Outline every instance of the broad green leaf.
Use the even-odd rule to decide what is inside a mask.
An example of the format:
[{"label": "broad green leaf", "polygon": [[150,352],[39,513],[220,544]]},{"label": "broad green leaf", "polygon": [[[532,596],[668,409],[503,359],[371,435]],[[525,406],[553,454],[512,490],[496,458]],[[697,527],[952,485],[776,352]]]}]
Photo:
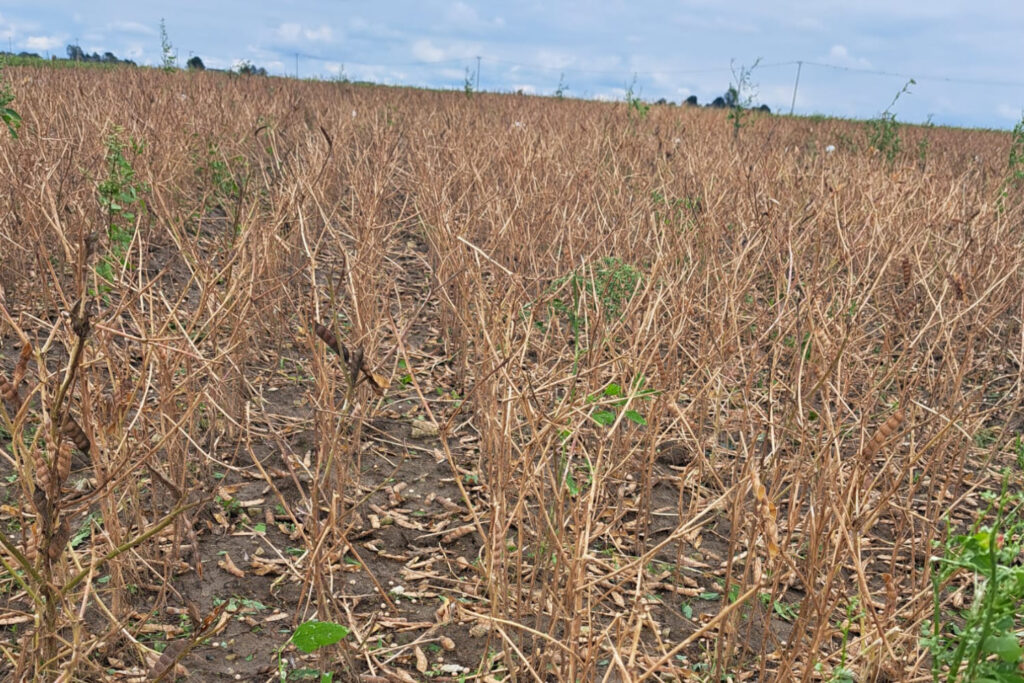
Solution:
[{"label": "broad green leaf", "polygon": [[615,423],[616,416],[614,412],[610,411],[597,411],[590,416],[599,424],[606,426],[610,426]]},{"label": "broad green leaf", "polygon": [[627,410],[624,414],[626,418],[630,420],[639,425],[645,426],[647,423],[646,419],[639,413],[633,410]]},{"label": "broad green leaf", "polygon": [[323,647],[335,644],[346,637],[349,633],[349,629],[341,625],[330,622],[309,621],[299,625],[290,639],[302,652],[311,653]]},{"label": "broad green leaf", "polygon": [[1015,636],[1011,634],[997,635],[990,636],[985,639],[984,648],[986,652],[996,654],[1005,662],[1015,662],[1019,660],[1022,653],[1022,649],[1020,644]]}]

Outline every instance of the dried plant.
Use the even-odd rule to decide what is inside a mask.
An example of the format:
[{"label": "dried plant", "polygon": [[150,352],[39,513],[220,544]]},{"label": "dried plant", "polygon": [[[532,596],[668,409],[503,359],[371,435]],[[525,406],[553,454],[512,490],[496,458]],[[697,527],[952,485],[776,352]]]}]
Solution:
[{"label": "dried plant", "polygon": [[[30,75],[35,87],[18,91],[19,112],[33,112],[16,145],[0,145],[0,494],[1,671],[11,680],[203,679],[224,674],[226,642],[235,674],[249,681],[320,673],[391,680],[463,675],[484,680],[692,680],[733,675],[759,680],[921,679],[932,673],[922,625],[950,621],[971,590],[958,573],[934,591],[932,549],[987,515],[983,497],[1008,475],[1019,488],[1024,292],[1023,203],[1003,182],[1011,136],[995,132],[903,127],[888,164],[850,145],[822,158],[817,141],[855,139],[861,125],[764,117],[738,147],[716,111],[653,107],[640,122],[623,114],[627,104],[460,94],[151,70],[66,71],[10,66],[4,76]],[[330,624],[350,635],[302,650],[288,636],[301,624]],[[927,134],[928,164],[912,153]]]}]

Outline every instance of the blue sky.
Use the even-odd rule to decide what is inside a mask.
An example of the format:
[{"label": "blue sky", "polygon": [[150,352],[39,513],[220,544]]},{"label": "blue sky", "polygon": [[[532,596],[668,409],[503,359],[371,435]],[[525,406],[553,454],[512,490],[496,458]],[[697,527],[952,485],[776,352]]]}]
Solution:
[{"label": "blue sky", "polygon": [[248,2],[234,0],[127,2],[0,2],[0,48],[64,55],[66,44],[77,42],[86,52],[107,51],[147,64],[160,63],[159,21],[162,17],[182,63],[195,53],[209,66],[227,68],[245,59],[276,74],[295,74],[297,54],[299,76],[328,78],[342,74],[352,79],[461,89],[468,66],[474,73],[480,56],[480,89],[552,94],[563,77],[569,96],[621,100],[635,75],[634,90],[647,100],[666,98],[677,102],[692,94],[704,103],[723,93],[732,78],[730,67],[762,62],[753,74],[757,102],[789,112],[798,62],[803,61],[794,112],[870,118],[885,109],[910,76],[918,81],[893,109],[901,121],[956,125],[1011,128],[1024,112],[1024,2],[869,0],[838,2],[806,0],[716,2],[712,0],[654,1],[441,2],[436,0]]}]

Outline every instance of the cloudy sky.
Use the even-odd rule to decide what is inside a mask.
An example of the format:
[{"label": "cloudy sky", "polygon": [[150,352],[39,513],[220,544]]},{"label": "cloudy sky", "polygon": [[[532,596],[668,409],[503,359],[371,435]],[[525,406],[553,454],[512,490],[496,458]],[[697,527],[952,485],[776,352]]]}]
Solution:
[{"label": "cloudy sky", "polygon": [[724,92],[733,76],[731,68],[761,62],[753,73],[757,102],[788,113],[792,102],[798,61],[803,61],[794,112],[868,118],[883,111],[911,76],[917,81],[892,109],[901,121],[1001,128],[1011,128],[1024,114],[1024,2],[981,0],[960,3],[949,0],[785,0],[583,1],[443,2],[438,0],[246,2],[231,0],[13,2],[0,0],[0,49],[64,55],[67,43],[78,43],[86,52],[110,52],[148,64],[160,63],[160,18],[182,62],[198,54],[209,67],[227,68],[245,59],[274,73],[327,78],[343,75],[353,79],[461,89],[469,67],[475,82],[479,56],[479,89],[552,94],[562,81],[569,96],[622,100],[630,83],[643,99],[679,101],[695,94],[703,104]]}]

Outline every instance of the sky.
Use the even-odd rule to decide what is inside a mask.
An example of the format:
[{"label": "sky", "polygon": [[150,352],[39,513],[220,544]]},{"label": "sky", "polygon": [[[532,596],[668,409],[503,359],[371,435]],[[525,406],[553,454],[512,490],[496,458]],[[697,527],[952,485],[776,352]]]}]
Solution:
[{"label": "sky", "polygon": [[270,2],[228,0],[15,2],[0,0],[0,49],[65,56],[67,44],[78,44],[87,52],[110,52],[146,65],[161,62],[160,19],[181,63],[197,54],[209,68],[230,68],[245,60],[278,75],[366,80],[382,83],[462,89],[467,77],[482,90],[552,95],[561,85],[566,96],[622,101],[629,91],[649,102],[664,98],[678,103],[693,94],[703,104],[722,94],[744,69],[757,63],[749,78],[751,99],[776,111],[872,119],[885,111],[910,78],[917,80],[889,111],[905,122],[1009,129],[1024,117],[1024,2],[927,0],[788,0],[582,1],[566,0],[485,2],[422,0],[363,1],[337,0]]}]

